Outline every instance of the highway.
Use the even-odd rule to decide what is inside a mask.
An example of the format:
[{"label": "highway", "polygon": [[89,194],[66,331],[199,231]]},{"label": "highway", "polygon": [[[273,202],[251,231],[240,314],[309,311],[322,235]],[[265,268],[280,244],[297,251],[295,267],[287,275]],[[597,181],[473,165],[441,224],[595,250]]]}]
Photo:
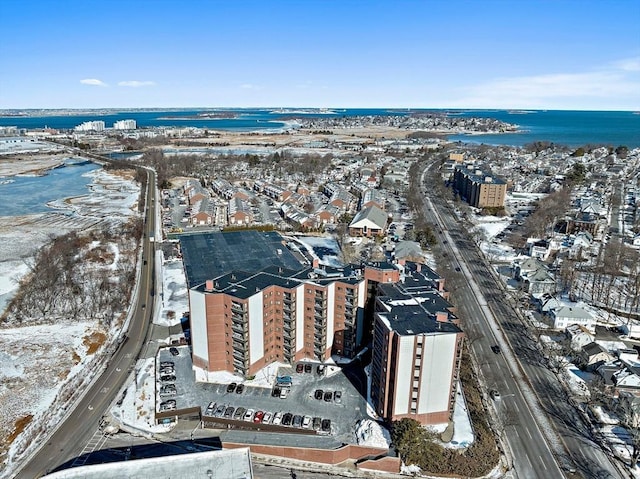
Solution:
[{"label": "highway", "polygon": [[[436,234],[452,269],[459,268],[458,274],[465,279],[453,292],[462,322],[462,328],[467,335],[472,352],[486,386],[499,392],[500,397],[492,401],[501,423],[498,427],[513,458],[513,469],[519,478],[539,478],[543,479],[560,477],[621,478],[616,468],[592,437],[579,412],[571,405],[568,397],[555,375],[547,368],[534,336],[523,323],[511,304],[507,293],[497,279],[449,205],[444,198],[433,195],[433,189],[426,187],[422,191],[432,193],[432,198],[425,198],[423,209],[427,220],[439,228]],[[496,344],[502,348],[498,354],[490,348]]]},{"label": "highway", "polygon": [[126,340],[122,342],[113,356],[108,362],[106,369],[96,378],[81,399],[75,403],[57,428],[21,468],[17,470],[15,477],[22,478],[36,478],[54,470],[62,464],[79,455],[96,431],[103,416],[133,369],[146,337],[152,319],[153,309],[154,254],[155,244],[149,237],[154,234],[156,225],[156,173],[148,169],[147,179],[146,206],[142,252],[143,260],[139,273],[138,299],[132,306],[132,316]]}]

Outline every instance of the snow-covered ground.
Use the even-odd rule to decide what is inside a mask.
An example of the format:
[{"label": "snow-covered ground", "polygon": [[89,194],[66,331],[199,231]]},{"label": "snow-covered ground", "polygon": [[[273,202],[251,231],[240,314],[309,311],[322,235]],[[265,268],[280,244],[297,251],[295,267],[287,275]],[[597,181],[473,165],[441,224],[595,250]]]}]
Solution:
[{"label": "snow-covered ground", "polygon": [[356,424],[355,437],[358,445],[388,449],[391,442],[390,432],[381,424],[370,419],[362,419]]},{"label": "snow-covered ground", "polygon": [[[0,460],[4,459],[9,466],[1,474],[10,474],[11,467],[21,454],[37,445],[37,439],[45,437],[41,432],[51,430],[63,415],[74,393],[83,388],[100,369],[106,348],[114,342],[119,332],[102,330],[96,321],[80,321],[53,317],[49,324],[22,327],[0,328]],[[50,238],[73,231],[85,231],[92,228],[107,225],[116,226],[136,215],[139,187],[131,177],[120,173],[97,170],[87,174],[93,177],[88,194],[62,202],[68,213],[55,212],[14,217],[0,217],[0,314],[17,291],[19,281],[28,271],[27,263]],[[111,248],[116,259],[120,252]]]},{"label": "snow-covered ground", "polygon": [[156,424],[155,415],[156,396],[155,377],[155,358],[148,358],[137,361],[135,379],[126,386],[126,394],[122,397],[122,401],[113,406],[111,413],[114,418],[119,421],[122,428],[131,432],[137,432],[149,434],[166,432],[173,428],[173,424]]},{"label": "snow-covered ground", "polygon": [[226,371],[208,372],[198,367],[194,367],[196,381],[205,382],[212,382],[220,384],[228,384],[233,382],[242,383],[248,386],[266,388],[270,389],[274,386],[279,367],[290,367],[289,364],[274,362],[257,372],[255,376],[249,380],[242,377]]},{"label": "snow-covered ground", "polygon": [[172,326],[180,323],[184,311],[189,311],[188,292],[182,259],[176,259],[162,262],[162,277],[163,289],[161,310],[159,314],[154,317],[154,323],[166,326]]},{"label": "snow-covered ground", "polygon": [[299,236],[296,236],[295,239],[304,245],[314,258],[318,258],[319,264],[332,267],[340,268],[344,266],[344,264],[340,259],[340,248],[335,238],[331,237]]}]

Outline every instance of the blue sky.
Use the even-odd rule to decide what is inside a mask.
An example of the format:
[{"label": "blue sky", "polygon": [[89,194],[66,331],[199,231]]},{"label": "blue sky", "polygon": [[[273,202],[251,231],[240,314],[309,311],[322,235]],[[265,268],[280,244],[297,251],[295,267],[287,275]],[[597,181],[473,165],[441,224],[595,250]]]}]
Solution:
[{"label": "blue sky", "polygon": [[6,0],[0,2],[0,108],[217,107],[286,106],[328,107],[501,108],[640,110],[640,0],[459,1],[455,0],[392,1],[306,0],[286,1],[124,0],[98,1]]}]

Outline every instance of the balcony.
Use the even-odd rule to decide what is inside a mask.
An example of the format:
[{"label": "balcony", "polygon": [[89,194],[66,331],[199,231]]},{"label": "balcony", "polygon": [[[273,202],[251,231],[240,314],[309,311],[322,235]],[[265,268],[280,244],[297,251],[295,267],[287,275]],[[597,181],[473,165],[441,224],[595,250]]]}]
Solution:
[{"label": "balcony", "polygon": [[295,302],[295,298],[291,297],[293,296],[287,295],[285,294],[283,297],[283,303],[290,306],[291,304]]},{"label": "balcony", "polygon": [[234,349],[233,353],[234,361],[234,365],[237,362],[241,363],[243,366],[244,368],[246,363],[245,354],[239,352]]},{"label": "balcony", "polygon": [[236,351],[242,353],[244,356],[244,354],[246,350],[246,344],[243,342],[241,342],[233,341],[232,345],[233,347],[233,351],[236,352]]},{"label": "balcony", "polygon": [[245,309],[244,305],[238,303],[232,302],[231,307],[231,309],[233,312],[244,313],[246,312]]},{"label": "balcony", "polygon": [[235,340],[241,341],[245,341],[248,339],[248,335],[247,333],[243,334],[235,332],[232,334],[232,338]]},{"label": "balcony", "polygon": [[244,335],[248,333],[246,326],[246,323],[238,323],[234,322],[232,325],[232,328],[231,328],[234,333],[239,333]]}]

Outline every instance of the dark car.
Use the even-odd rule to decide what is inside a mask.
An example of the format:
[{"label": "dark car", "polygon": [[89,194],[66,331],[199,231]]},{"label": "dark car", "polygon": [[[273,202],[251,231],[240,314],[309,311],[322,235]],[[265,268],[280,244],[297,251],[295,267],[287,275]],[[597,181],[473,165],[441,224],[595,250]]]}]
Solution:
[{"label": "dark car", "polygon": [[496,345],[492,345],[494,346],[491,346],[491,350],[496,354],[497,354],[501,353],[501,349],[500,346]]},{"label": "dark car", "polygon": [[300,415],[296,415],[293,417],[292,426],[295,427],[301,427],[303,419],[304,418]]},{"label": "dark car", "polygon": [[292,420],[293,416],[291,413],[285,413],[282,418],[282,425],[287,426],[291,425]]},{"label": "dark car", "polygon": [[238,384],[236,390],[234,391],[238,394],[242,394],[244,390],[244,385],[242,384]]},{"label": "dark car", "polygon": [[322,421],[320,417],[314,417],[313,420],[312,427],[315,431],[319,431],[321,428],[321,423]]},{"label": "dark car", "polygon": [[330,391],[326,391],[324,394],[324,400],[325,402],[329,402],[332,401],[333,397],[333,393]]},{"label": "dark car", "polygon": [[175,347],[170,347],[169,350],[172,356],[178,356],[180,354],[179,350]]},{"label": "dark car", "polygon": [[310,364],[305,364],[304,367],[304,372],[307,373],[311,373],[312,371],[312,365]]},{"label": "dark car", "polygon": [[227,386],[226,391],[227,393],[231,393],[234,392],[237,386],[237,384],[235,383],[231,383]]},{"label": "dark car", "polygon": [[224,417],[227,418],[232,418],[234,413],[234,407],[227,407],[224,412]]},{"label": "dark car", "polygon": [[223,416],[225,412],[226,408],[224,405],[218,405],[213,415],[215,416],[213,417],[219,418]]},{"label": "dark car", "polygon": [[314,398],[317,400],[322,400],[323,398],[323,394],[324,394],[323,390],[319,389],[316,389],[314,393]]},{"label": "dark car", "polygon": [[330,432],[331,428],[331,421],[328,419],[323,419],[321,423],[321,431],[326,432]]},{"label": "dark car", "polygon": [[334,391],[333,398],[334,402],[338,404],[340,404],[342,401],[342,392],[340,391]]},{"label": "dark car", "polygon": [[176,380],[176,376],[174,375],[162,375],[161,374],[160,379],[162,382],[173,382]]},{"label": "dark car", "polygon": [[302,373],[304,369],[304,368],[303,364],[300,364],[300,363],[296,365],[296,373]]},{"label": "dark car", "polygon": [[323,365],[318,365],[316,369],[317,374],[321,376],[324,374],[325,370],[325,366]]},{"label": "dark car", "polygon": [[174,362],[168,361],[163,361],[160,363],[160,367],[162,368],[169,367],[173,367],[175,366]]},{"label": "dark car", "polygon": [[237,408],[233,416],[233,419],[240,420],[242,420],[243,419],[246,412],[246,410],[244,407],[241,407]]},{"label": "dark car", "polygon": [[461,268],[459,267],[455,267],[455,271],[460,272],[461,270]]},{"label": "dark car", "polygon": [[278,387],[274,387],[272,391],[271,397],[279,397],[281,392],[281,389]]}]

